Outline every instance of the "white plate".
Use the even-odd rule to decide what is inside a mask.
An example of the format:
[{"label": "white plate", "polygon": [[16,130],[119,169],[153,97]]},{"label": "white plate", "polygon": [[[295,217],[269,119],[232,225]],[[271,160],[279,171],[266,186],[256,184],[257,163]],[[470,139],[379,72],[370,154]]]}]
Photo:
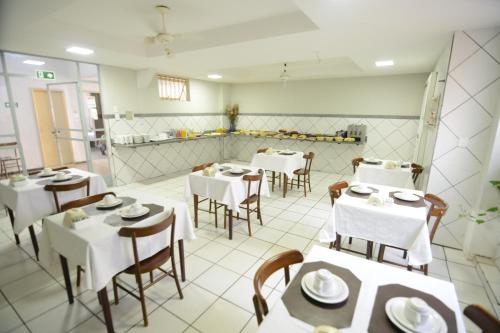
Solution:
[{"label": "white plate", "polygon": [[245,171],[243,170],[238,168],[234,168],[230,170],[230,173],[235,174],[241,174]]},{"label": "white plate", "polygon": [[338,292],[334,296],[328,297],[324,297],[319,295],[307,285],[312,284],[311,277],[313,280],[315,272],[309,272],[302,277],[301,284],[302,289],[308,296],[317,301],[321,303],[329,304],[333,304],[340,303],[347,299],[349,295],[349,289],[347,285],[343,280],[336,276]]},{"label": "white plate", "polygon": [[403,192],[398,192],[394,193],[394,195],[395,198],[405,201],[414,202],[419,200],[421,198],[411,193]]},{"label": "white plate", "polygon": [[351,191],[356,192],[354,193],[365,194],[369,194],[373,193],[373,190],[371,188],[365,187],[367,188],[362,188],[358,186],[353,186],[352,188],[351,186]]},{"label": "white plate", "polygon": [[364,162],[369,163],[380,163],[381,161],[381,160],[373,158],[368,158],[364,159]]},{"label": "white plate", "polygon": [[115,198],[115,201],[109,204],[106,204],[102,201],[98,201],[100,202],[96,203],[96,207],[103,208],[109,208],[117,206],[123,202],[123,200],[118,198]]},{"label": "white plate", "polygon": [[130,214],[125,211],[128,209],[125,209],[120,212],[120,216],[124,218],[134,218],[142,216],[147,214],[151,210],[147,207],[143,206],[143,208],[141,211],[134,214]]},{"label": "white plate", "polygon": [[404,332],[409,333],[447,333],[447,325],[443,318],[438,312],[431,308],[432,317],[426,325],[418,328],[414,327],[407,319],[404,313],[404,309],[407,298],[405,297],[395,297],[390,299],[386,302],[385,309],[387,315],[391,322],[394,324]]},{"label": "white plate", "polygon": [[43,173],[41,172],[36,175],[39,177],[49,177],[53,176],[58,172],[54,171],[51,171],[53,172]]},{"label": "white plate", "polygon": [[73,175],[69,174],[67,174],[62,178],[53,178],[52,181],[55,182],[61,182],[69,180],[73,178]]}]

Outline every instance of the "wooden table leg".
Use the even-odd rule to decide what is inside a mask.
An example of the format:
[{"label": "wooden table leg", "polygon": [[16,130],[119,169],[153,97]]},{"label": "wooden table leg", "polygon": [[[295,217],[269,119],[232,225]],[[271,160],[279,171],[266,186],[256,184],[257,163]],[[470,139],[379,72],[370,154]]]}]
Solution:
[{"label": "wooden table leg", "polygon": [[282,173],[284,174],[283,179],[284,177],[283,192],[283,198],[285,198],[287,193],[288,181],[288,175],[287,177],[286,173]]},{"label": "wooden table leg", "polygon": [[20,244],[20,240],[18,235],[14,232],[14,215],[13,210],[7,207],[7,211],[10,219],[14,234],[16,243],[18,245]]},{"label": "wooden table leg", "polygon": [[104,318],[108,333],[114,333],[114,330],[110,306],[107,293],[106,286],[98,292],[98,297],[102,306]]},{"label": "wooden table leg", "polygon": [[39,249],[36,236],[33,225],[30,225],[28,229],[29,229],[29,231],[32,243],[36,257],[37,261],[39,260]]},{"label": "wooden table leg", "polygon": [[232,209],[228,209],[228,223],[229,235],[229,239],[232,240],[233,226],[233,211]]},{"label": "wooden table leg", "polygon": [[72,287],[70,277],[67,261],[66,257],[59,255],[61,266],[63,273],[64,279],[69,303],[73,305],[74,300],[72,291]]},{"label": "wooden table leg", "polygon": [[181,279],[183,282],[186,281],[185,270],[185,263],[184,248],[183,239],[179,239],[178,241],[179,253],[179,259],[181,271]]},{"label": "wooden table leg", "polygon": [[198,195],[196,194],[193,195],[194,201],[194,215],[195,227],[198,228]]}]

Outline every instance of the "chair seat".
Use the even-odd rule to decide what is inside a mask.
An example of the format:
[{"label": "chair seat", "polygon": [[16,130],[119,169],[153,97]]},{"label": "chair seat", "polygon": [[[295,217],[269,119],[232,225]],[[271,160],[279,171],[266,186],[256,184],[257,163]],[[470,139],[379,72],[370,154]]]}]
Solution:
[{"label": "chair seat", "polygon": [[241,204],[247,204],[247,203],[251,204],[257,201],[258,199],[258,198],[257,194],[254,194],[252,195],[243,201]]},{"label": "chair seat", "polygon": [[305,169],[301,168],[302,169],[298,169],[294,171],[294,174],[297,175],[303,175],[307,174],[307,171]]},{"label": "chair seat", "polygon": [[[150,257],[141,261],[140,262],[140,273],[146,273],[150,272],[159,267],[168,261],[171,256],[171,250],[169,246]],[[134,264],[123,271],[124,273],[131,274],[135,274],[136,269]]]}]

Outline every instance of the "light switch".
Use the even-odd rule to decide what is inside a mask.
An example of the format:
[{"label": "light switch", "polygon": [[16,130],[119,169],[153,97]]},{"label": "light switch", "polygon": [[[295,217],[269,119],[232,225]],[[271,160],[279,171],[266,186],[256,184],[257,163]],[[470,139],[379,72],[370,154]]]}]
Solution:
[{"label": "light switch", "polygon": [[459,138],[458,145],[458,147],[463,148],[467,148],[467,147],[469,143],[469,138]]}]

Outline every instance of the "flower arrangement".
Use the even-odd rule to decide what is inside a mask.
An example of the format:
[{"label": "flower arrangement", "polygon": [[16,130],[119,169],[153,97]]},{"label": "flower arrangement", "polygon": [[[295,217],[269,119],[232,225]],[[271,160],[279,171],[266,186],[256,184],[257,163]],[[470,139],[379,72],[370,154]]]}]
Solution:
[{"label": "flower arrangement", "polygon": [[239,105],[237,104],[229,104],[226,106],[225,113],[228,118],[230,122],[230,127],[229,131],[233,133],[236,129],[236,124],[235,124],[237,117],[239,113]]}]

